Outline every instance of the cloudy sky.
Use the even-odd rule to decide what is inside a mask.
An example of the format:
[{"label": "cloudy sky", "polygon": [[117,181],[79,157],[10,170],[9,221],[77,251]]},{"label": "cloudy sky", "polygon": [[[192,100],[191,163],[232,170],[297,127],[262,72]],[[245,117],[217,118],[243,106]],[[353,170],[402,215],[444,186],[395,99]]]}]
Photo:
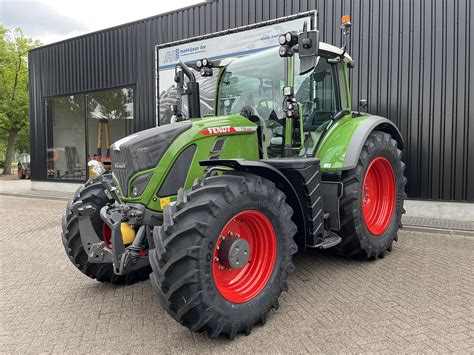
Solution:
[{"label": "cloudy sky", "polygon": [[83,34],[166,12],[187,6],[203,2],[204,0],[114,0],[82,0],[78,1],[64,0],[0,0],[0,23],[8,27],[20,27],[31,38],[40,40],[44,45]]}]

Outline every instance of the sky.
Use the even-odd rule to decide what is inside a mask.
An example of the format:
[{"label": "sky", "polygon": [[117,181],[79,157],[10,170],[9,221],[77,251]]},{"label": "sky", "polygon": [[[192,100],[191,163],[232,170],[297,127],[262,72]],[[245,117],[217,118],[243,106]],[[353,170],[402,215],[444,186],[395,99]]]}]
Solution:
[{"label": "sky", "polygon": [[48,44],[87,33],[103,29],[163,13],[195,4],[204,2],[204,0],[123,0],[82,0],[78,1],[66,0],[0,0],[0,24],[10,28],[21,27],[28,37],[39,40],[44,44]]}]

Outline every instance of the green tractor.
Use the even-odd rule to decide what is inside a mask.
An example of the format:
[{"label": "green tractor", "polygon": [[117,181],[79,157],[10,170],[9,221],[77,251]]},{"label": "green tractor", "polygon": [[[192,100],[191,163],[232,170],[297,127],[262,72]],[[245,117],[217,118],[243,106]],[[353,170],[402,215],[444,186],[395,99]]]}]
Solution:
[{"label": "green tractor", "polygon": [[[196,332],[206,331],[213,337],[223,334],[233,339],[240,331],[249,334],[256,324],[264,324],[269,310],[277,309],[280,293],[288,290],[287,275],[294,270],[292,255],[307,248],[333,249],[341,255],[369,259],[382,258],[397,237],[403,211],[405,179],[401,153],[404,144],[398,128],[387,118],[351,111],[348,70],[354,64],[346,50],[320,42],[318,31],[313,27],[298,33],[289,32],[279,37],[280,46],[244,57],[219,61],[203,59],[193,63],[179,63],[175,70],[175,81],[186,112],[175,105],[172,123],[132,134],[111,145],[112,174],[107,174],[99,162],[90,162],[90,169],[96,176],[79,189],[68,205],[62,224],[62,240],[70,260],[85,275],[102,282],[128,284],[149,278],[162,306],[178,322]],[[201,117],[199,87],[194,73],[198,70],[201,76],[217,75],[215,117]],[[348,33],[350,21],[346,19],[341,28]]]}]

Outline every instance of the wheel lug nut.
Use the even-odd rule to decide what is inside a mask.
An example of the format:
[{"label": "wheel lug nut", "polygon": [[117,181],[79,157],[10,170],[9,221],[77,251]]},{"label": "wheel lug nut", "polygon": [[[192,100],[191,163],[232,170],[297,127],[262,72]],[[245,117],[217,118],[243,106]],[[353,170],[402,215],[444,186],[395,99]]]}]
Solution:
[{"label": "wheel lug nut", "polygon": [[218,262],[219,260],[219,259],[216,255],[214,258],[214,261]]}]

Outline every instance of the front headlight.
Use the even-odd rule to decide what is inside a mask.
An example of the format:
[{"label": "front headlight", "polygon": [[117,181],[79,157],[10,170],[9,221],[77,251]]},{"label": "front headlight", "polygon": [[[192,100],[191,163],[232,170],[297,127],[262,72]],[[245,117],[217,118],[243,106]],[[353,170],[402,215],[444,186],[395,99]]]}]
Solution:
[{"label": "front headlight", "polygon": [[92,178],[97,177],[105,173],[106,170],[103,164],[100,162],[96,160],[92,160],[88,162],[89,172],[89,176]]}]

